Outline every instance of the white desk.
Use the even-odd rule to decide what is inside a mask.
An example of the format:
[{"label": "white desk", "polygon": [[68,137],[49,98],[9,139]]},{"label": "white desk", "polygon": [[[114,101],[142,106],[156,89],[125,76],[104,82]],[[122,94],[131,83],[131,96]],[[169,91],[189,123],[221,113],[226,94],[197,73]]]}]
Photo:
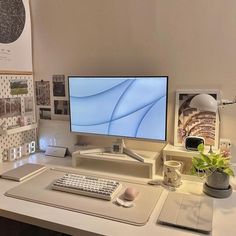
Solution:
[{"label": "white desk", "polygon": [[[139,227],[91,216],[51,207],[30,202],[16,199],[4,196],[4,193],[11,188],[18,185],[19,183],[12,181],[0,179],[0,216],[31,224],[61,232],[73,235],[97,235],[95,234],[114,236],[128,235],[130,236],[153,235],[170,236],[168,235],[183,236],[203,235],[202,234],[170,227],[158,225],[157,220],[162,205],[168,193],[165,189],[148,222],[145,226]],[[215,236],[220,236],[224,235],[231,236],[236,236],[236,230],[235,222],[236,214],[236,192],[233,192],[230,198],[224,199],[214,199],[214,206],[213,228],[212,235]],[[60,158],[46,157],[40,153],[27,158],[16,162],[0,163],[0,173],[10,169],[14,166],[21,165],[27,162],[46,164],[50,166],[58,166],[71,167],[71,158]],[[178,190],[196,194],[201,194],[202,186],[201,182],[195,182],[186,180]]]}]

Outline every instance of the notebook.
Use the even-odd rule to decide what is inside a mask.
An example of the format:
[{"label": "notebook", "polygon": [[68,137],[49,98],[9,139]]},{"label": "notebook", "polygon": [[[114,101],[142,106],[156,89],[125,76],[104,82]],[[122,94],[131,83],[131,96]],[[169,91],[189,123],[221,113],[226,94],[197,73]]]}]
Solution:
[{"label": "notebook", "polygon": [[15,168],[3,173],[1,176],[2,178],[7,179],[18,181],[22,181],[36,174],[41,171],[45,170],[47,168],[43,165],[39,164],[26,163],[28,164],[25,164],[16,168]]},{"label": "notebook", "polygon": [[171,225],[172,226],[189,229],[208,234],[210,233],[212,229],[213,207],[213,199],[205,196],[198,196],[189,194],[177,193],[169,193],[167,198],[163,206],[160,214],[157,221],[161,224]]}]

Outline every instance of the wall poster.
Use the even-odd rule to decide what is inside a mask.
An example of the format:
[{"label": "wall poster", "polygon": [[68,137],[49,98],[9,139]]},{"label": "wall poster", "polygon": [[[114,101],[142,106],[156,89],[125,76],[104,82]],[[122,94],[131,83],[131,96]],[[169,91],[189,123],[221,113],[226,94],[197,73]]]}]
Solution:
[{"label": "wall poster", "polygon": [[218,112],[200,111],[195,108],[191,108],[189,104],[194,97],[199,94],[202,93],[208,94],[212,96],[217,100],[219,100],[219,90],[176,90],[176,97],[175,115],[174,146],[183,146],[187,136],[199,136],[205,138],[205,144],[214,148],[218,149],[219,133],[219,117]]},{"label": "wall poster", "polygon": [[36,104],[39,105],[49,106],[51,105],[50,100],[50,83],[49,81],[45,81],[41,80],[42,81],[37,81],[35,82],[36,90]]},{"label": "wall poster", "polygon": [[29,0],[0,0],[0,72],[32,72],[32,54],[31,31],[31,24],[30,15]]},{"label": "wall poster", "polygon": [[65,75],[54,75],[52,76],[53,86],[53,96],[60,97],[65,97],[66,93],[65,92]]}]

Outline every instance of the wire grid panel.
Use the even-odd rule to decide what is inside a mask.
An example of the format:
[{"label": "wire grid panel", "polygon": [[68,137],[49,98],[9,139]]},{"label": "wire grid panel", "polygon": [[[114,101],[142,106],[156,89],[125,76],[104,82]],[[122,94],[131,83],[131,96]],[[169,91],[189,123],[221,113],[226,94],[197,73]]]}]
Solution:
[{"label": "wire grid panel", "polygon": [[18,133],[7,135],[1,135],[0,138],[0,149],[4,150],[8,149],[12,147],[17,147],[29,142],[37,140],[36,139],[36,134],[35,129],[31,130],[30,130]]},{"label": "wire grid panel", "polygon": [[[36,121],[35,112],[35,104],[34,87],[33,76],[31,75],[0,75],[0,99],[13,98],[20,98],[21,104],[21,114],[9,116],[10,115],[5,115],[1,113],[0,120],[0,125],[5,122],[6,126],[8,127],[17,125],[19,118],[23,116],[23,117],[28,115],[25,108],[25,101],[28,97],[32,99],[32,112],[30,112],[30,115],[33,123],[37,122]],[[12,147],[16,147],[28,142],[35,141],[36,139],[36,129],[31,130],[18,133],[7,135],[0,135],[0,148],[3,150],[7,150]],[[13,81],[25,81],[27,84],[27,93],[23,94],[12,95],[11,92],[11,82]]]}]

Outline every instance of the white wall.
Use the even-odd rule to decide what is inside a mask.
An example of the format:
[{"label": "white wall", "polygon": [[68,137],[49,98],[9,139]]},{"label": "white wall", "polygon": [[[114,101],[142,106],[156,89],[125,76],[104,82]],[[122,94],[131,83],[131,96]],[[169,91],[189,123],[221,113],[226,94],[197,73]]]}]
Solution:
[{"label": "white wall", "polygon": [[[236,68],[235,64],[236,58],[236,19],[235,15],[236,1],[232,0],[223,1],[219,0],[145,0],[35,0],[31,1],[33,32],[33,55],[35,78],[39,80],[55,74],[104,75],[168,75],[170,79],[168,134],[168,140],[173,143],[174,123],[174,93],[176,89],[188,88],[195,89],[201,88],[220,89],[224,98],[233,98],[236,93]],[[233,143],[233,153],[236,158],[236,137],[235,126],[236,106],[232,106],[224,109],[222,113],[221,137],[230,138]]]}]

